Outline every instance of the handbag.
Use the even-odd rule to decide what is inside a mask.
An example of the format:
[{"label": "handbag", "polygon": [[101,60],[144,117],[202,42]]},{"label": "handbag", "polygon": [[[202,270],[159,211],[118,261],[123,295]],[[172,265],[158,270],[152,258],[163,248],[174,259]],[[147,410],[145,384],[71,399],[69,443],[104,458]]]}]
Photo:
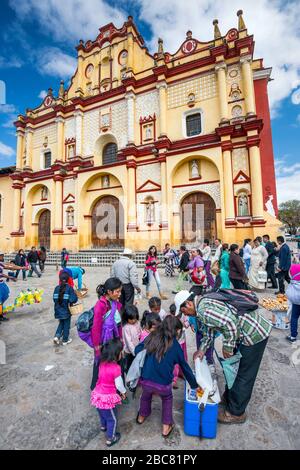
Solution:
[{"label": "handbag", "polygon": [[142,284],[144,285],[148,285],[149,283],[149,274],[148,270],[145,269],[144,272],[142,280]]},{"label": "handbag", "polygon": [[257,276],[257,281],[260,283],[267,283],[268,277],[267,272],[264,270],[259,270]]},{"label": "handbag", "polygon": [[290,303],[297,305],[300,305],[300,281],[297,281],[293,279],[297,276],[299,276],[299,273],[292,277],[290,284],[287,286],[286,295]]}]

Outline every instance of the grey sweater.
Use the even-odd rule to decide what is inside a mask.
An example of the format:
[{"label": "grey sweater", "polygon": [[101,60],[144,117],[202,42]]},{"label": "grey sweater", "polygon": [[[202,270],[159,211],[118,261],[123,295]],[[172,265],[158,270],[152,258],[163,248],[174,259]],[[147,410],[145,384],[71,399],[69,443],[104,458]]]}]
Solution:
[{"label": "grey sweater", "polygon": [[119,260],[118,260],[112,265],[111,272],[112,277],[118,278],[123,284],[127,284],[131,283],[135,288],[139,288],[138,274],[136,264],[132,260],[125,256],[121,256]]}]

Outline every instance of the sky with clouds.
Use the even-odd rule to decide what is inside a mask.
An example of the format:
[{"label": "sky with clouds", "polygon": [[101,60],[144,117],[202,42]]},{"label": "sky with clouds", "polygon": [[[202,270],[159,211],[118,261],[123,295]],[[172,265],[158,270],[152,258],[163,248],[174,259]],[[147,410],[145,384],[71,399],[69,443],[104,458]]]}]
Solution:
[{"label": "sky with clouds", "polygon": [[273,138],[279,202],[293,198],[300,198],[300,154],[299,150],[300,130],[300,0],[294,0],[213,0],[126,0],[0,0],[0,79],[6,83],[6,105],[0,105],[0,167],[14,165],[16,141],[13,123],[19,113],[23,113],[27,107],[32,108],[38,106],[51,86],[57,94],[60,80],[69,81],[76,68],[76,54],[75,47],[80,39],[95,39],[101,26],[111,22],[120,28],[128,15],[132,15],[151,53],[156,51],[158,37],[163,37],[165,50],[174,53],[184,40],[186,31],[191,28],[194,37],[202,41],[212,40],[213,34],[212,21],[217,17],[223,36],[231,28],[237,26],[237,9],[243,9],[248,32],[255,37],[255,58],[264,58],[265,67],[273,66],[272,80],[269,85],[269,95],[272,117]]}]

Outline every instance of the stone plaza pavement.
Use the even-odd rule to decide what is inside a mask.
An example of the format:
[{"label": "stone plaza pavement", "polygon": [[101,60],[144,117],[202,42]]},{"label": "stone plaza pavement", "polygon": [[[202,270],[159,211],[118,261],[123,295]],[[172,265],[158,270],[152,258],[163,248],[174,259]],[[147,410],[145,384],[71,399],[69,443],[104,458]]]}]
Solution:
[{"label": "stone plaza pavement", "polygon": [[[68,347],[54,347],[52,341],[57,324],[53,314],[52,293],[57,280],[55,267],[49,266],[41,280],[33,278],[25,283],[20,279],[17,284],[10,283],[13,300],[23,287],[44,287],[44,303],[25,307],[10,315],[11,321],[0,325],[0,338],[7,344],[7,365],[0,365],[0,449],[106,449],[104,435],[100,432],[97,411],[89,405],[93,351],[78,338],[73,319],[71,334],[73,341]],[[300,341],[292,346],[285,339],[286,331],[274,330],[271,335],[248,410],[249,420],[243,425],[219,425],[217,439],[200,441],[194,437],[185,436],[183,428],[183,380],[178,390],[174,390],[174,414],[176,429],[170,438],[165,440],[161,437],[160,414],[160,399],[154,398],[152,416],[140,427],[135,422],[139,402],[137,398],[133,401],[129,392],[130,405],[123,405],[119,412],[119,425],[123,439],[112,449],[133,450],[158,450],[247,449],[300,449]],[[95,287],[109,276],[109,268],[88,268],[85,280],[90,290],[84,303],[87,308],[93,306],[96,301]],[[161,272],[162,283],[170,299],[162,303],[166,309],[173,299],[171,292],[174,280],[166,279]],[[195,341],[190,332],[188,336],[189,359],[191,359]],[[218,366],[219,384],[222,393],[224,384],[222,374]],[[146,307],[146,299],[140,302],[141,315]],[[154,285],[152,293],[157,294]]]}]

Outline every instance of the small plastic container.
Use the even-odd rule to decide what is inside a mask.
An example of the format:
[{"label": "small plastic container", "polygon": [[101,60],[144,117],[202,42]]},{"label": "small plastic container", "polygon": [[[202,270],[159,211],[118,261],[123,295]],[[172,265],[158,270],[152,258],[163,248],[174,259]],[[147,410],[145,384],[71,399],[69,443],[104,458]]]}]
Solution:
[{"label": "small plastic container", "polygon": [[189,398],[191,390],[189,384],[186,383],[185,389],[184,412],[184,430],[185,434],[198,437],[212,439],[216,438],[217,434],[218,403],[213,403],[208,401],[204,409],[201,413],[201,437],[200,434],[200,417],[199,402],[194,399]]}]

